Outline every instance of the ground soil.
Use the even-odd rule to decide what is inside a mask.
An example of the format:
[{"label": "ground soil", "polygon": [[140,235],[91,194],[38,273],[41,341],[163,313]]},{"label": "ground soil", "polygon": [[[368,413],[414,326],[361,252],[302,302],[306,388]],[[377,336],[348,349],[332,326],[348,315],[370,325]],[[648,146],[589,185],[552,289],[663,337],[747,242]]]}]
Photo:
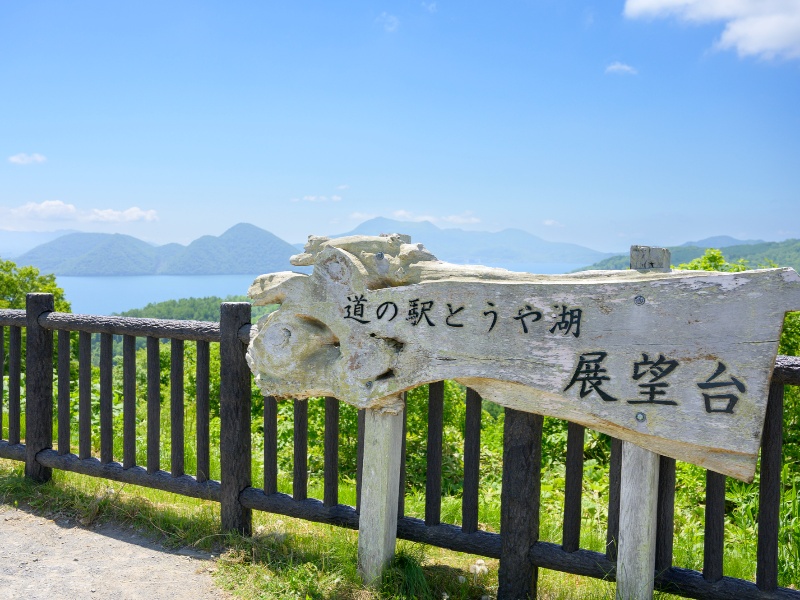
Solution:
[{"label": "ground soil", "polygon": [[214,586],[211,575],[215,568],[214,555],[187,548],[169,550],[133,529],[112,524],[98,524],[85,527],[73,521],[59,517],[52,520],[23,509],[0,505],[0,592],[3,598],[34,600],[110,599],[119,600],[213,600],[231,597]]}]

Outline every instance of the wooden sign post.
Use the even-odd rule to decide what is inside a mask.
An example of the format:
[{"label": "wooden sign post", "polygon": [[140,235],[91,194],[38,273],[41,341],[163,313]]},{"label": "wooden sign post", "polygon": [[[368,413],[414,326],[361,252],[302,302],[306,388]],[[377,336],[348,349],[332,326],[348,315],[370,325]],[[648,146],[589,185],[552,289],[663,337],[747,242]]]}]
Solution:
[{"label": "wooden sign post", "polygon": [[[646,454],[628,445],[624,451],[623,470],[657,480],[655,453],[693,463],[745,481],[753,478],[766,406],[767,391],[785,312],[800,309],[800,277],[791,269],[773,269],[736,273],[670,272],[656,249],[639,248],[643,268],[626,271],[595,271],[566,275],[538,275],[440,262],[420,244],[411,244],[409,237],[396,234],[385,236],[357,236],[334,239],[310,237],[305,253],[292,258],[293,264],[315,267],[310,276],[287,272],[262,275],[248,292],[256,304],[282,304],[253,328],[247,359],[263,393],[280,398],[334,397],[367,411],[359,546],[361,571],[366,581],[375,581],[393,552],[396,523],[402,391],[450,378],[476,390],[485,399],[510,408],[559,418],[583,425],[639,446]],[[621,532],[620,546],[622,571],[641,569],[627,579],[652,579],[652,564],[641,559],[642,542]],[[649,510],[631,516],[638,524],[621,526],[633,534],[652,522]],[[644,597],[649,593],[619,584],[626,597]]]}]

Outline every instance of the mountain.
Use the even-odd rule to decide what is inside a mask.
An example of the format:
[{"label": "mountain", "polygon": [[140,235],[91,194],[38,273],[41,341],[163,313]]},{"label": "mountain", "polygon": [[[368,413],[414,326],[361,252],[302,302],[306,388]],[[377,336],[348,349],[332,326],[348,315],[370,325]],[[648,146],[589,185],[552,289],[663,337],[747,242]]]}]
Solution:
[{"label": "mountain", "polygon": [[119,234],[75,233],[66,235],[41,245],[16,258],[15,262],[34,265],[43,272],[66,276],[197,275],[247,274],[299,269],[289,264],[289,257],[298,252],[294,247],[271,233],[250,224],[238,224],[219,236],[204,236],[185,246],[174,244],[154,246],[131,236]]},{"label": "mountain", "polygon": [[613,255],[575,244],[555,242],[550,242],[519,229],[506,229],[499,232],[469,231],[458,229],[441,229],[429,221],[414,222],[398,221],[379,217],[366,221],[351,231],[341,235],[377,235],[381,233],[398,233],[409,234],[414,242],[420,242],[440,260],[460,264],[478,264],[501,267],[513,270],[535,270],[541,263],[578,264],[596,261]]},{"label": "mountain", "polygon": [[714,248],[718,249],[725,248],[732,246],[761,244],[766,243],[762,240],[739,240],[730,236],[724,235],[714,236],[697,241],[690,241],[680,245],[683,246],[692,246],[702,248]]},{"label": "mountain", "polygon": [[0,230],[0,256],[6,259],[10,259],[22,254],[40,245],[53,240],[64,235],[75,232],[72,230],[62,230],[50,232],[14,231]]},{"label": "mountain", "polygon": [[[800,272],[800,240],[790,239],[782,242],[766,242],[752,243],[748,241],[735,245],[724,247],[723,254],[728,262],[735,262],[741,259],[747,260],[752,269],[772,261],[783,267],[791,267]],[[690,261],[701,256],[705,253],[706,247],[689,246],[683,245],[675,247],[670,247],[672,264],[676,265]],[[629,255],[616,255],[583,268],[579,270],[610,270],[627,269],[629,265]]]}]

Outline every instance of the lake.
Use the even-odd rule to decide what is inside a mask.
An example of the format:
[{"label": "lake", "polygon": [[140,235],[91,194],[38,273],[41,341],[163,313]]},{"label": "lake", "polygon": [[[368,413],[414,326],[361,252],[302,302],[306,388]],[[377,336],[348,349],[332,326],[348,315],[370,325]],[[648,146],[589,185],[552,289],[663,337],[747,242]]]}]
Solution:
[{"label": "lake", "polygon": [[[72,311],[76,313],[106,315],[144,307],[149,303],[192,297],[218,296],[223,298],[230,295],[245,295],[250,285],[258,274],[248,275],[179,276],[141,276],[77,277],[57,276],[57,284],[63,288],[72,306]],[[511,270],[545,274],[564,273],[585,266],[581,264],[565,263],[534,263],[532,264],[509,264],[507,268]]]},{"label": "lake", "polygon": [[192,297],[246,295],[248,288],[257,275],[219,275],[215,276],[129,276],[107,277],[57,277],[57,284],[64,289],[67,298],[70,302],[74,313],[106,315],[143,307],[149,303]]}]

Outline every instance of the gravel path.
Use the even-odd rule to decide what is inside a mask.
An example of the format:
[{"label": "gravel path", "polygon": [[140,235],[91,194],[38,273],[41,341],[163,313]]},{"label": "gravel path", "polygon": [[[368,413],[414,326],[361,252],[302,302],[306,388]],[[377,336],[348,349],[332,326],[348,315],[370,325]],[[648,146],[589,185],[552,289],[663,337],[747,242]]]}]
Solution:
[{"label": "gravel path", "polygon": [[167,550],[131,529],[108,524],[85,528],[72,521],[59,518],[55,521],[4,505],[0,505],[0,589],[3,598],[25,598],[29,600],[113,599],[118,600],[212,600],[230,598],[228,594],[215,587],[210,576],[215,567],[212,555],[187,548],[176,551]]}]

